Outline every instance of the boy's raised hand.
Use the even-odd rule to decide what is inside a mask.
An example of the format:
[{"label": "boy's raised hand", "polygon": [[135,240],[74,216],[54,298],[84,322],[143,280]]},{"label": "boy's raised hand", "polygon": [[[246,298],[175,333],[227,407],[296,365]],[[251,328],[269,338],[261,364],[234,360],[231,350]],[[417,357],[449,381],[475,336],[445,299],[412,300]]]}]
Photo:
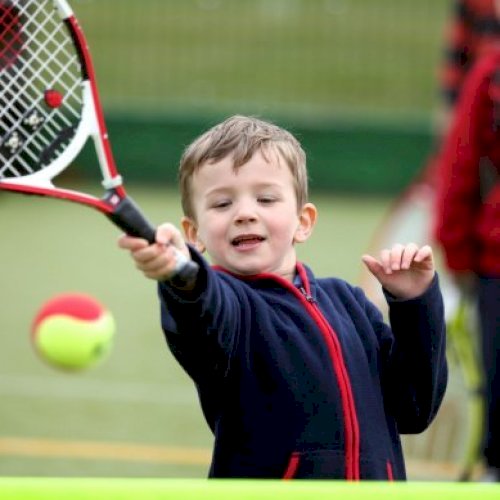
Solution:
[{"label": "boy's raised hand", "polygon": [[369,270],[389,293],[398,298],[409,299],[417,297],[427,290],[435,274],[435,269],[432,248],[427,245],[420,247],[413,243],[409,243],[405,245],[396,244],[390,249],[382,249],[379,261],[370,255],[363,255],[362,260]]},{"label": "boy's raised hand", "polygon": [[137,267],[147,277],[159,281],[164,281],[168,279],[175,273],[177,264],[176,249],[189,257],[189,251],[179,230],[173,224],[168,223],[158,226],[156,234],[156,243],[150,244],[144,239],[124,235],[119,238],[118,243],[119,247],[129,251]]}]

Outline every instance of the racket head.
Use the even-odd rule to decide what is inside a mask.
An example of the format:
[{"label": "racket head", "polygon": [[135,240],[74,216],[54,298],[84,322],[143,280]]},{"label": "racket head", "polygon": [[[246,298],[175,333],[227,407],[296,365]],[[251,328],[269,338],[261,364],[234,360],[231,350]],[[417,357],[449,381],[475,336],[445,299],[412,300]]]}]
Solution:
[{"label": "racket head", "polygon": [[88,119],[90,114],[85,108],[86,98],[85,73],[80,54],[74,42],[74,38],[66,20],[61,18],[55,2],[51,0],[2,0],[0,11],[4,16],[0,38],[3,56],[0,68],[0,182],[23,184],[50,184],[51,179],[68,166],[81,149],[90,132]]}]

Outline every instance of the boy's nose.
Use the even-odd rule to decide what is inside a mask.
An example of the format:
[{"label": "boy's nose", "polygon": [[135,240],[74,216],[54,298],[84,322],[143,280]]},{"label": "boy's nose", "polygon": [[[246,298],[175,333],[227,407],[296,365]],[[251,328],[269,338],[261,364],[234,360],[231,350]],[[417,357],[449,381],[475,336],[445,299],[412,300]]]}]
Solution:
[{"label": "boy's nose", "polygon": [[248,203],[242,204],[238,207],[237,213],[235,215],[235,223],[249,222],[256,221],[257,217],[252,205]]},{"label": "boy's nose", "polygon": [[243,223],[256,221],[256,216],[248,213],[239,213],[235,220],[237,224],[238,223]]}]

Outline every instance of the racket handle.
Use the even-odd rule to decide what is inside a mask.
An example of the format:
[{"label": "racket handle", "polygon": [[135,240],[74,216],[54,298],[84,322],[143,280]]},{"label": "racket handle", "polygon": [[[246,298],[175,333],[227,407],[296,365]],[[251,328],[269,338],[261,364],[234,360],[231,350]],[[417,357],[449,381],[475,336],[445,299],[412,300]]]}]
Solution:
[{"label": "racket handle", "polygon": [[[152,226],[142,213],[136,204],[129,196],[121,199],[115,207],[113,212],[106,214],[112,222],[131,236],[138,237],[146,239],[150,243],[156,242],[156,228]],[[175,271],[170,281],[177,286],[182,287],[194,281],[199,271],[199,266],[176,249],[176,257],[177,263]]]}]

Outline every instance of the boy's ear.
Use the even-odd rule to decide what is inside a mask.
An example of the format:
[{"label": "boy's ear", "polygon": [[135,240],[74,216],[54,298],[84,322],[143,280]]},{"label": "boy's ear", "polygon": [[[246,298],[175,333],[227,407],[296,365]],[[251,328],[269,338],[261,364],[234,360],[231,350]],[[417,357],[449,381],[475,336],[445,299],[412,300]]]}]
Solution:
[{"label": "boy's ear", "polygon": [[301,243],[306,241],[310,236],[316,223],[317,217],[317,210],[314,204],[310,203],[306,203],[301,209],[299,215],[299,223],[294,236],[294,243]]},{"label": "boy's ear", "polygon": [[199,240],[198,235],[197,226],[194,220],[189,217],[185,216],[181,218],[181,223],[187,242],[194,246],[201,254],[205,251],[205,247],[203,243]]}]

